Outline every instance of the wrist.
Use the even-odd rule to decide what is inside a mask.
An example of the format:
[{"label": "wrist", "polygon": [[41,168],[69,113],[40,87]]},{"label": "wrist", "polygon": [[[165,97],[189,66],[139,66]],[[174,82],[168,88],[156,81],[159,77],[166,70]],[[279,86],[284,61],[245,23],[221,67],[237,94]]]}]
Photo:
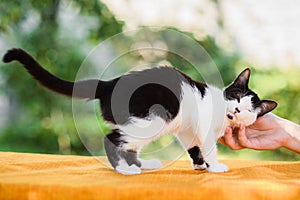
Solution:
[{"label": "wrist", "polygon": [[281,126],[282,132],[284,136],[283,137],[282,146],[293,151],[300,153],[300,126],[290,121],[286,120],[283,119],[283,123],[282,121]]}]

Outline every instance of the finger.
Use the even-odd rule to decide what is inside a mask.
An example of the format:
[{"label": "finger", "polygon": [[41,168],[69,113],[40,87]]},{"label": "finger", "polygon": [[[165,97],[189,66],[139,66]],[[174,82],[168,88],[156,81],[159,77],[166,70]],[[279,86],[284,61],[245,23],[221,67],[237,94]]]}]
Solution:
[{"label": "finger", "polygon": [[224,137],[222,137],[218,139],[218,142],[223,145],[226,146],[227,146],[225,142],[225,141]]},{"label": "finger", "polygon": [[233,137],[233,132],[232,128],[228,127],[225,132],[224,139],[226,144],[233,150],[235,150],[242,149],[243,147],[239,145],[239,144],[236,138]]},{"label": "finger", "polygon": [[246,135],[246,128],[245,126],[241,126],[238,131],[238,140],[240,145],[244,147],[248,147],[249,149],[249,141]]},{"label": "finger", "polygon": [[232,128],[228,127],[227,127],[224,135],[223,138],[225,142],[228,146],[233,146],[233,142],[234,143],[232,136],[233,137],[232,131],[233,132]]}]

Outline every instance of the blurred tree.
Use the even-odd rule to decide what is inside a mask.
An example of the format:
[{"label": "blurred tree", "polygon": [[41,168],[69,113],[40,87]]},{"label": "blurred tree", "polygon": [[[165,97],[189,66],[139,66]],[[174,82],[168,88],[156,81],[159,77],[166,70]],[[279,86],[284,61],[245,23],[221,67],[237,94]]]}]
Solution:
[{"label": "blurred tree", "polygon": [[[105,5],[98,0],[89,0],[91,1],[78,0],[72,1],[48,0],[44,1],[32,0],[22,1],[12,0],[12,1],[0,1],[0,32],[4,37],[14,41],[13,43],[29,51],[44,66],[53,73],[67,80],[74,80],[76,74],[81,63],[85,56],[78,44],[78,40],[65,39],[60,30],[64,30],[60,21],[60,16],[66,9],[71,7],[72,11],[80,10],[78,18],[89,17],[84,20],[93,21],[94,27],[89,27],[89,35],[83,40],[98,41],[103,40],[110,36],[122,31],[123,23],[117,20],[111,13]],[[71,146],[74,146],[74,153],[87,153],[77,136],[73,122],[72,117],[70,100],[66,100],[58,95],[52,93],[39,86],[37,82],[20,68],[19,64],[14,63],[9,65],[1,66],[1,74],[5,81],[3,88],[5,88],[4,94],[10,99],[10,120],[0,137],[0,146],[1,150],[58,153],[70,153]]]}]

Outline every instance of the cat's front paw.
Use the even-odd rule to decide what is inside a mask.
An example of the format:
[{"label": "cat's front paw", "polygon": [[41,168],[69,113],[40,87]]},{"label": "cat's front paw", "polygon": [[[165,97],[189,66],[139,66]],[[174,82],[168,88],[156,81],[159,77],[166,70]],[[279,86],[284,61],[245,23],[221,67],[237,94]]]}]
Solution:
[{"label": "cat's front paw", "polygon": [[194,164],[192,165],[194,170],[203,170],[207,169],[207,167],[206,163],[204,163],[200,165],[198,164]]},{"label": "cat's front paw", "polygon": [[210,164],[209,168],[208,166],[208,171],[211,172],[219,172],[217,173],[223,172],[227,172],[228,170],[228,169],[227,165],[226,165],[222,163],[216,163],[214,164]]}]

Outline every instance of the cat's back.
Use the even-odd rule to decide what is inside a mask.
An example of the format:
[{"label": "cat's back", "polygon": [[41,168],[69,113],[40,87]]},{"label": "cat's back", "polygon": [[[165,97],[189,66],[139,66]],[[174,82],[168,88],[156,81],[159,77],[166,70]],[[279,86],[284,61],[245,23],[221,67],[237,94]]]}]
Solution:
[{"label": "cat's back", "polygon": [[158,67],[137,71],[133,71],[111,81],[111,85],[109,87],[109,95],[106,95],[106,103],[101,105],[103,109],[108,111],[110,120],[115,109],[121,119],[120,121],[125,123],[128,119],[128,118],[133,116],[142,118],[150,116],[152,114],[159,116],[167,121],[172,119],[178,114],[180,103],[182,96],[182,83],[191,84],[192,80],[188,76],[173,68],[169,67]]},{"label": "cat's back", "polygon": [[181,84],[182,81],[188,81],[185,79],[189,78],[189,77],[183,74],[183,73],[172,67],[164,66],[159,66],[161,67],[156,67],[142,70],[134,71],[132,71],[125,75],[120,77],[122,79],[129,82],[134,82],[135,84],[142,83],[146,83],[144,84],[150,83],[154,83],[168,86],[170,84]]},{"label": "cat's back", "polygon": [[145,89],[149,92],[153,92],[162,88],[165,88],[165,90],[170,90],[176,97],[180,97],[181,90],[181,86],[183,82],[189,82],[190,78],[186,75],[179,71],[171,67],[163,66],[165,67],[158,67],[152,68],[136,71],[132,71],[119,77],[115,79],[110,81],[109,89],[114,90],[120,92],[124,94],[126,93],[130,93],[134,92],[138,90],[140,91]]}]

